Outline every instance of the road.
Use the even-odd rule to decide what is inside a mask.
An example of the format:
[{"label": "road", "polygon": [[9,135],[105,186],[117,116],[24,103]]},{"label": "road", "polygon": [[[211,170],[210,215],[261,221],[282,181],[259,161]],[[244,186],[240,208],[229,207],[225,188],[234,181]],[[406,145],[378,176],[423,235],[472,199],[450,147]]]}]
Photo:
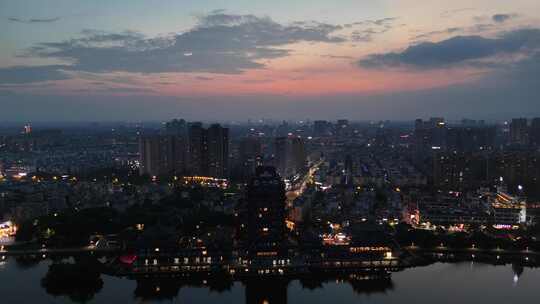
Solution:
[{"label": "road", "polygon": [[301,196],[307,187],[307,184],[312,180],[313,176],[323,162],[323,160],[320,160],[314,164],[309,168],[307,173],[302,177],[301,182],[298,182],[293,185],[291,190],[287,191],[286,195],[287,199],[287,207],[291,207],[293,202],[297,197]]}]

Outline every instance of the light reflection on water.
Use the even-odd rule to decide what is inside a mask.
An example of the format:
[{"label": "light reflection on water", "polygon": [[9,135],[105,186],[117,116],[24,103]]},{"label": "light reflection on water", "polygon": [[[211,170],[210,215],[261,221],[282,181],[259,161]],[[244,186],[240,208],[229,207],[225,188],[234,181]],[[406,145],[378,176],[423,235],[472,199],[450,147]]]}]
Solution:
[{"label": "light reflection on water", "polygon": [[540,282],[540,270],[513,265],[495,266],[477,263],[445,264],[439,263],[428,266],[413,268],[392,274],[391,281],[372,282],[368,281],[327,280],[321,281],[307,279],[290,281],[260,281],[236,282],[211,288],[200,282],[189,283],[172,280],[148,281],[138,281],[102,275],[103,286],[86,298],[71,294],[50,295],[42,285],[42,280],[47,273],[51,262],[47,260],[37,262],[17,261],[13,258],[9,258],[4,264],[0,264],[0,291],[1,303],[73,303],[79,299],[86,299],[88,303],[264,303],[270,304],[279,303],[406,303],[475,303],[507,304],[509,300],[519,303],[534,303],[538,296],[537,282]]}]

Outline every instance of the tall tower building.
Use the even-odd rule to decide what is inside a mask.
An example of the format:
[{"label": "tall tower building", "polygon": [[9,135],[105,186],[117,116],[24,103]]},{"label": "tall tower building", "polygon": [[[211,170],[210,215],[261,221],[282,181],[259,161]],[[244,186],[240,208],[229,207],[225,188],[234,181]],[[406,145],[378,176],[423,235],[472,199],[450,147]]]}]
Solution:
[{"label": "tall tower building", "polygon": [[185,120],[183,119],[174,119],[170,121],[165,123],[164,130],[163,130],[166,135],[180,136],[185,138],[187,134],[187,124]]},{"label": "tall tower building", "polygon": [[205,158],[207,150],[206,139],[206,133],[203,127],[201,122],[194,122],[190,124],[188,131],[189,145],[189,162],[188,166],[190,174],[199,175],[206,175],[204,165],[207,161]]},{"label": "tall tower building", "polygon": [[139,148],[140,162],[139,173],[142,175],[147,174],[153,176],[179,174],[183,173],[186,167],[186,142],[182,137],[174,136],[152,135],[154,136],[144,136],[139,139]]},{"label": "tall tower building", "polygon": [[330,129],[331,125],[328,121],[324,120],[316,120],[318,121],[314,121],[313,130],[313,135],[316,136],[326,136],[330,134]]},{"label": "tall tower building", "polygon": [[229,135],[228,128],[224,128],[217,124],[213,124],[206,130],[207,138],[206,142],[207,146],[208,176],[224,178],[228,176],[229,141]]},{"label": "tall tower building", "polygon": [[285,236],[285,187],[284,183],[274,167],[264,167],[262,166],[257,168],[254,178],[250,181],[247,187],[248,219],[248,241],[251,254],[257,255],[257,252],[268,252],[277,254]]},{"label": "tall tower building", "polygon": [[538,118],[534,118],[531,123],[530,134],[530,141],[533,147],[540,147],[540,118],[536,117]]},{"label": "tall tower building", "polygon": [[527,119],[525,118],[514,118],[516,119],[512,119],[512,121],[510,125],[510,142],[514,144],[525,145],[528,143],[528,128]]},{"label": "tall tower building", "polygon": [[298,173],[302,171],[305,167],[306,155],[305,151],[304,144],[301,138],[288,136],[290,137],[280,137],[276,138],[275,143],[275,163],[278,171],[283,177],[287,177]]},{"label": "tall tower building", "polygon": [[346,135],[348,134],[349,128],[349,121],[346,119],[340,119],[339,121],[338,119],[335,127],[336,129],[335,131],[337,136],[338,135],[342,135],[340,136]]},{"label": "tall tower building", "polygon": [[192,174],[205,176],[220,177],[228,177],[229,135],[228,128],[224,128],[217,124],[213,124],[207,129],[203,128],[202,123],[199,122],[190,124],[189,131],[189,167]]},{"label": "tall tower building", "polygon": [[246,181],[254,175],[256,167],[262,164],[262,145],[259,139],[254,137],[247,137],[241,139],[239,143],[238,156],[238,161],[241,178]]}]

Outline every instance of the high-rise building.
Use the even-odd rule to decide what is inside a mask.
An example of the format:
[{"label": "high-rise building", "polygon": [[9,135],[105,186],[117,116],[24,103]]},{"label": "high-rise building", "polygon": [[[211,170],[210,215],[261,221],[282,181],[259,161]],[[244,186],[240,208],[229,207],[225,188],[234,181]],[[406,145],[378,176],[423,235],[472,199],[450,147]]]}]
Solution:
[{"label": "high-rise building", "polygon": [[343,184],[350,186],[353,182],[354,168],[354,163],[351,155],[347,154],[344,161],[344,176]]},{"label": "high-rise building", "polygon": [[202,123],[198,122],[191,124],[189,128],[189,168],[191,173],[196,175],[216,177],[228,177],[228,172],[229,144],[228,128],[224,128],[217,124],[213,124],[207,129],[203,128]]},{"label": "high-rise building", "polygon": [[525,145],[528,143],[528,128],[527,119],[525,118],[514,118],[516,119],[512,119],[512,121],[510,125],[510,141],[512,144]]},{"label": "high-rise building", "polygon": [[206,139],[206,133],[203,127],[201,122],[194,122],[190,123],[188,131],[189,145],[189,165],[188,163],[189,172],[196,175],[197,174],[204,175],[204,164],[208,161],[205,158],[207,150]]},{"label": "high-rise building", "polygon": [[139,140],[140,166],[139,171],[141,175],[147,174],[153,176],[176,174],[182,174],[186,168],[186,143],[184,139],[177,136],[154,135],[150,136],[142,136]]},{"label": "high-rise building", "polygon": [[206,131],[206,141],[207,149],[206,147],[207,156],[208,176],[224,178],[229,176],[228,175],[229,141],[229,135],[228,128],[224,128],[217,124],[212,124]]},{"label": "high-rise building", "polygon": [[325,120],[316,120],[318,121],[314,121],[313,130],[313,135],[316,136],[320,137],[321,136],[326,136],[330,134],[331,125],[332,124]]},{"label": "high-rise building", "polygon": [[337,120],[337,127],[340,128],[347,128],[349,125],[349,121],[346,119],[339,119],[341,120]]},{"label": "high-rise building", "polygon": [[170,121],[165,123],[164,130],[164,134],[169,135],[180,136],[185,138],[187,134],[187,124],[185,120],[183,119],[174,119]]},{"label": "high-rise building", "polygon": [[496,128],[489,126],[475,126],[471,127],[452,127],[447,130],[447,147],[449,151],[466,152],[470,152],[482,150],[492,150],[495,146]]},{"label": "high-rise building", "polygon": [[336,129],[335,131],[336,135],[344,136],[349,135],[349,121],[346,119],[340,119],[339,121],[338,119],[335,128]]},{"label": "high-rise building", "polygon": [[415,156],[425,155],[427,150],[431,148],[431,136],[430,129],[427,124],[421,119],[415,119],[414,136],[414,144]]},{"label": "high-rise building", "polygon": [[440,147],[441,149],[445,149],[446,147],[447,137],[446,139],[447,133],[447,129],[446,124],[444,120],[444,118],[438,117],[432,117],[434,118],[430,118],[430,122],[432,133],[432,147]]},{"label": "high-rise building", "polygon": [[440,189],[451,190],[463,190],[477,187],[488,178],[488,160],[483,154],[463,153],[435,153],[433,160],[433,182],[436,187]]},{"label": "high-rise building", "polygon": [[262,145],[259,139],[255,137],[246,137],[241,139],[240,140],[238,146],[238,154],[237,161],[239,173],[240,178],[246,181],[254,175],[256,167],[262,164]]},{"label": "high-rise building", "polygon": [[189,124],[188,130],[185,121],[181,120],[175,120],[166,123],[161,135],[146,136],[140,137],[140,174],[149,174],[155,176],[159,175],[178,174],[187,174],[224,178],[228,176],[229,141],[227,128],[223,128],[218,124],[211,125],[208,129],[203,128],[202,123],[196,122]]},{"label": "high-rise building", "polygon": [[443,125],[445,124],[445,119],[442,117],[431,117],[429,121],[429,122],[432,126]]},{"label": "high-rise building", "polygon": [[250,254],[255,255],[261,255],[260,253],[271,255],[277,255],[284,240],[285,236],[285,187],[284,183],[274,167],[265,167],[261,166],[256,169],[255,175],[249,183],[247,187],[248,231],[248,245],[250,249]]},{"label": "high-rise building", "polygon": [[504,181],[507,186],[510,193],[516,193],[519,186],[523,187],[527,195],[535,199],[540,199],[540,157],[539,153],[520,150],[514,151],[505,151],[499,160],[498,164],[502,170],[501,174],[504,178]]},{"label": "high-rise building", "polygon": [[535,118],[533,119],[532,120],[530,130],[530,142],[533,147],[540,147],[540,118]]},{"label": "high-rise building", "polygon": [[306,155],[303,142],[301,138],[292,136],[287,137],[280,137],[276,138],[275,143],[275,163],[278,171],[281,176],[286,177],[294,175],[302,171],[305,167]]}]

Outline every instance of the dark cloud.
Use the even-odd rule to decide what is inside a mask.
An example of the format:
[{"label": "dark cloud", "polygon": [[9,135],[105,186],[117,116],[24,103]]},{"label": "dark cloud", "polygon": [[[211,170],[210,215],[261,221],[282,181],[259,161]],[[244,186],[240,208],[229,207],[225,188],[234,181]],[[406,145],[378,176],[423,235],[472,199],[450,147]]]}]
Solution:
[{"label": "dark cloud", "polygon": [[69,66],[61,65],[51,65],[47,66],[19,66],[4,68],[0,68],[0,84],[17,84],[38,82],[70,79],[69,75],[65,73],[65,70],[69,69]]},{"label": "dark cloud", "polygon": [[408,47],[404,51],[370,55],[360,60],[358,64],[363,67],[370,68],[395,67],[408,67],[424,69],[443,68],[490,58],[500,54],[525,54],[540,48],[540,29],[523,29],[502,34],[495,38],[486,38],[479,36],[459,36],[438,42],[425,42]]},{"label": "dark cloud", "polygon": [[144,95],[154,93],[156,92],[152,89],[148,88],[132,87],[101,87],[92,89],[88,88],[73,90],[72,92],[88,94],[133,94]]},{"label": "dark cloud", "polygon": [[[507,119],[513,117],[529,117],[540,116],[540,108],[537,103],[540,98],[540,80],[537,76],[540,68],[540,55],[530,57],[528,61],[513,65],[504,71],[473,82],[424,90],[375,94],[324,94],[313,96],[254,95],[202,97],[176,97],[147,94],[122,94],[114,95],[100,94],[94,95],[81,94],[77,96],[17,94],[17,98],[0,95],[1,112],[0,120],[9,121],[64,121],[68,120],[87,121],[126,120],[130,121],[167,120],[181,112],[185,119],[210,121],[245,120],[251,118],[259,118],[263,112],[266,118],[285,119],[327,119],[348,118],[354,120],[371,120],[376,119],[411,120],[419,117],[442,116],[450,120],[462,119],[464,115],[481,119]],[[302,109],[300,115],[298,109]]]},{"label": "dark cloud", "polygon": [[351,36],[351,40],[357,42],[369,42],[373,40],[373,36],[377,34],[381,34],[386,32],[390,29],[389,28],[385,28],[380,30],[376,30],[372,28],[367,28],[369,29],[360,30],[356,30],[352,32]]},{"label": "dark cloud", "polygon": [[69,73],[72,78],[78,78],[90,81],[101,83],[114,83],[126,85],[139,85],[140,81],[136,75],[123,73],[104,74],[84,72],[77,71],[77,72],[70,71]]},{"label": "dark cloud", "polygon": [[[91,30],[84,30],[79,37],[64,41],[41,43],[29,49],[25,56],[58,59],[66,62],[65,70],[93,73],[126,72],[133,73],[157,73],[198,72],[225,74],[238,74],[248,69],[265,68],[265,64],[260,61],[287,56],[289,51],[280,47],[303,41],[311,42],[338,43],[345,41],[344,38],[331,36],[335,31],[340,30],[340,26],[315,22],[298,22],[287,25],[280,24],[266,17],[259,17],[252,15],[231,15],[218,11],[211,14],[199,17],[197,25],[188,31],[172,35],[149,38],[139,33],[131,31],[113,33]],[[42,77],[46,80],[58,79],[58,75],[51,73],[52,78]],[[49,72],[56,72],[56,67],[43,68]],[[1,78],[0,83],[10,80]],[[0,73],[8,72],[0,69]]]},{"label": "dark cloud", "polygon": [[399,18],[396,17],[389,17],[385,18],[371,20],[367,20],[355,22],[353,23],[345,24],[344,27],[363,26],[367,26],[371,25],[382,26],[390,25],[391,24]]},{"label": "dark cloud", "polygon": [[325,54],[320,56],[323,58],[340,59],[345,59],[349,60],[354,58],[352,56],[336,55],[329,54]]},{"label": "dark cloud", "polygon": [[509,20],[510,19],[515,17],[515,15],[513,14],[496,14],[492,16],[492,20],[497,23],[503,23]]},{"label": "dark cloud", "polygon": [[437,31],[433,31],[417,35],[412,39],[417,40],[427,39],[437,35],[447,34],[445,35],[454,34],[455,34],[464,30],[463,28],[459,27],[453,27]]},{"label": "dark cloud", "polygon": [[209,81],[214,79],[215,78],[201,76],[197,76],[196,79],[198,80]]},{"label": "dark cloud", "polygon": [[37,82],[31,83],[24,82],[20,83],[0,83],[0,88],[4,88],[13,89],[22,88],[26,89],[31,88],[29,89],[40,88],[47,88],[54,87],[56,84],[53,82]]},{"label": "dark cloud", "polygon": [[474,24],[474,25],[466,29],[468,31],[474,33],[480,33],[485,32],[491,30],[495,27],[496,27],[496,24],[490,23],[477,23],[479,24]]},{"label": "dark cloud", "polygon": [[[463,118],[463,109],[467,109],[466,116],[473,116],[479,119],[505,119],[524,116],[528,117],[540,116],[540,108],[537,103],[540,98],[540,79],[537,74],[540,69],[540,53],[535,46],[539,40],[530,31],[518,31],[505,34],[491,40],[513,40],[520,41],[526,38],[526,43],[517,43],[530,54],[523,60],[506,65],[505,69],[499,69],[475,81],[462,84],[417,91],[383,93],[374,95],[350,94],[321,95],[308,97],[271,95],[241,96],[224,96],[197,98],[193,97],[175,97],[157,96],[151,92],[115,94],[114,89],[110,92],[102,91],[98,94],[91,94],[89,90],[77,96],[71,96],[17,93],[17,98],[0,93],[0,103],[2,107],[0,114],[0,120],[18,121],[75,120],[83,121],[100,120],[162,120],[171,118],[177,113],[182,113],[186,119],[209,120],[222,120],[256,118],[263,112],[267,118],[298,119],[298,109],[302,109],[302,118],[322,119],[348,118],[358,120],[386,119],[407,120],[419,117],[443,116],[451,120]],[[125,89],[116,89],[117,92]]]},{"label": "dark cloud", "polygon": [[392,18],[387,18],[372,20],[367,20],[353,23],[345,24],[344,27],[349,28],[360,28],[353,31],[350,36],[350,40],[356,42],[369,42],[373,40],[374,36],[385,33],[389,31],[395,27],[394,22],[399,18],[391,17]]},{"label": "dark cloud", "polygon": [[45,18],[41,19],[37,18],[28,19],[24,19],[13,17],[11,17],[7,19],[10,20],[8,21],[14,22],[30,24],[35,23],[50,23],[58,21],[62,18],[59,17],[51,18]]}]

